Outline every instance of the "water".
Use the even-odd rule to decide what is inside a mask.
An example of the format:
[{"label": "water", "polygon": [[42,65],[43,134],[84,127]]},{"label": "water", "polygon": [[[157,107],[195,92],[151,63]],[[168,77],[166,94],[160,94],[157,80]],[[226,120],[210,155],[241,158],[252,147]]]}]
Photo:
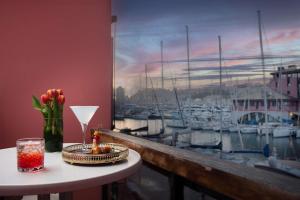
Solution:
[{"label": "water", "polygon": [[[193,144],[210,143],[220,139],[220,133],[209,131],[198,130],[190,132],[192,134],[179,135],[177,144],[182,147],[183,146],[189,150],[213,156],[218,157],[238,163],[250,165],[253,165],[255,162],[265,160],[265,158],[262,154],[254,153],[227,153],[235,150],[241,150],[242,148],[241,139],[243,143],[244,150],[262,150],[264,146],[266,141],[265,136],[259,136],[256,134],[242,134],[240,140],[238,133],[223,133],[222,138],[223,146],[223,150],[222,155],[219,149],[212,149],[192,148],[188,147],[191,140]],[[270,149],[276,148],[277,154],[279,159],[300,160],[300,138],[272,138],[270,135]],[[136,129],[147,125],[147,120],[140,120],[126,119],[124,120],[116,121],[116,125],[117,129],[126,128]],[[165,126],[165,132],[162,136],[162,139],[154,139],[155,141],[167,144],[170,144],[172,137],[172,132],[181,129],[173,129]],[[149,134],[159,133],[161,126],[161,120],[148,120]],[[137,135],[143,135],[148,133],[145,132],[138,133],[131,133]]]}]

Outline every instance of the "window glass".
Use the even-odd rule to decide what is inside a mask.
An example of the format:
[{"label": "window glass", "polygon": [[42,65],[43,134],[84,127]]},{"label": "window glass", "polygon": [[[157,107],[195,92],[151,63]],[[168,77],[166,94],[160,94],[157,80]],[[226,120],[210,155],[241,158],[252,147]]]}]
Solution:
[{"label": "window glass", "polygon": [[[114,20],[112,25],[114,76],[114,123],[117,130],[129,130],[128,134],[149,139],[158,142],[202,153],[206,153],[200,145],[205,144],[210,144],[214,147],[216,141],[222,138],[228,142],[222,146],[228,151],[241,148],[240,139],[237,134],[220,137],[220,123],[225,131],[236,127],[237,123],[255,125],[265,122],[264,114],[267,109],[271,122],[276,122],[281,107],[275,103],[291,94],[300,94],[300,82],[295,90],[291,81],[297,74],[292,72],[298,69],[300,54],[299,42],[300,34],[300,1],[288,0],[283,1],[265,0],[253,0],[249,1],[229,0],[202,1],[196,0],[113,0],[113,10]],[[245,143],[245,148],[250,146],[257,150],[262,148],[255,138],[257,133],[250,136]],[[178,138],[171,137],[174,132],[179,132]],[[211,150],[210,155],[217,156],[217,151]],[[279,142],[279,146],[285,149],[287,145]],[[290,117],[284,110],[284,117]],[[135,132],[131,130],[149,130]],[[184,132],[190,130],[187,137]],[[300,149],[300,140],[296,145]],[[266,106],[263,101],[269,101]],[[248,155],[242,155],[245,160]]]}]

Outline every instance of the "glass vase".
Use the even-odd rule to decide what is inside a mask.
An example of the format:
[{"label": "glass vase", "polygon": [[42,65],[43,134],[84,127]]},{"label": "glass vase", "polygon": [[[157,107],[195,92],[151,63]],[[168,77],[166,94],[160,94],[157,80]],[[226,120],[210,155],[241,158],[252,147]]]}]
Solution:
[{"label": "glass vase", "polygon": [[44,119],[44,129],[45,149],[48,152],[60,152],[62,151],[63,143],[63,119],[61,118],[48,118]]}]

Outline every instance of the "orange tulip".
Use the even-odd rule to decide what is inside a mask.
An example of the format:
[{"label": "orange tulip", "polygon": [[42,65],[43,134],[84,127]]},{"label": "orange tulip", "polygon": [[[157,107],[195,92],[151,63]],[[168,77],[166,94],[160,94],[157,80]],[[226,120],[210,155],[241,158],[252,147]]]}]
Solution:
[{"label": "orange tulip", "polygon": [[58,94],[59,95],[63,95],[63,93],[62,89],[56,89],[56,91]]},{"label": "orange tulip", "polygon": [[52,90],[50,89],[48,89],[47,92],[48,97],[51,98],[52,98]]},{"label": "orange tulip", "polygon": [[64,95],[59,95],[58,98],[58,103],[62,105],[64,104],[65,100],[65,99]]}]

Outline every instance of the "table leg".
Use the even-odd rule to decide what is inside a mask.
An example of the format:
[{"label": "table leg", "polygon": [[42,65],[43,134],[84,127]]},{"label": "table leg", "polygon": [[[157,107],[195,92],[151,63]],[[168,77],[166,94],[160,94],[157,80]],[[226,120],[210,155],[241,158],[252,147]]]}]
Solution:
[{"label": "table leg", "polygon": [[118,182],[113,182],[112,185],[111,194],[112,192],[112,200],[117,200],[118,198]]},{"label": "table leg", "polygon": [[170,194],[170,199],[173,200],[179,200],[184,199],[184,187],[183,182],[180,177],[174,174],[171,174],[169,177]]},{"label": "table leg", "polygon": [[62,192],[64,193],[59,193],[59,200],[72,200],[73,198],[73,193],[71,192]]},{"label": "table leg", "polygon": [[38,200],[50,200],[50,194],[39,194],[38,196]]},{"label": "table leg", "polygon": [[104,200],[108,200],[108,195],[109,197],[108,190],[108,184],[104,184],[106,185],[102,185],[102,199]]}]

